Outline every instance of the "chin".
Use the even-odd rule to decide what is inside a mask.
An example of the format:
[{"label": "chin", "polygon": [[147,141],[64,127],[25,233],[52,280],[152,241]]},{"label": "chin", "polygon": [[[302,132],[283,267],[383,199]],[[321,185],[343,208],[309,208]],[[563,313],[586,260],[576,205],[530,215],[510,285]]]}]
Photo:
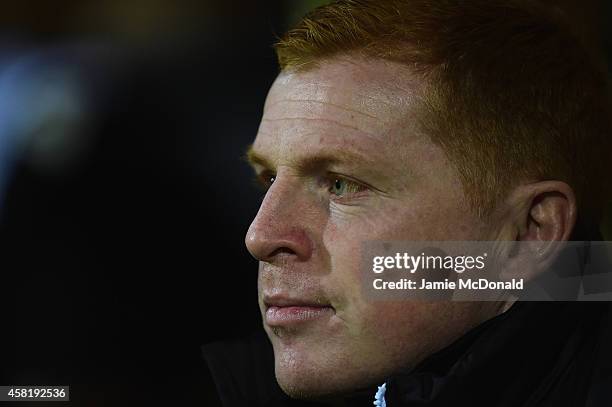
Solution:
[{"label": "chin", "polygon": [[344,358],[337,355],[329,355],[324,352],[315,353],[311,351],[304,353],[286,350],[280,352],[275,348],[275,373],[277,381],[282,390],[289,396],[296,399],[311,400],[325,400],[352,393],[358,390],[377,384],[380,377],[373,376],[366,371],[362,371],[349,363]]},{"label": "chin", "polygon": [[297,375],[293,373],[281,371],[276,373],[277,382],[284,393],[285,393],[292,398],[296,399],[316,401],[334,396],[337,391],[328,385],[324,385],[315,378],[304,375]]},{"label": "chin", "polygon": [[350,383],[341,383],[334,380],[329,380],[329,375],[322,372],[315,374],[311,372],[297,371],[290,371],[282,368],[280,369],[276,368],[276,379],[281,389],[290,397],[296,399],[315,401],[328,399],[343,395],[354,388]]}]

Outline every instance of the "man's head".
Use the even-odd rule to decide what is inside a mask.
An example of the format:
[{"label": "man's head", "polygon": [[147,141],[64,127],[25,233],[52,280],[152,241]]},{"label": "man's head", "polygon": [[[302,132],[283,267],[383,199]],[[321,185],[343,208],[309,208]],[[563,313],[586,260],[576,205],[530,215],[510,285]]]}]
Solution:
[{"label": "man's head", "polygon": [[585,179],[596,170],[594,143],[603,143],[608,131],[601,75],[590,64],[579,43],[551,19],[535,11],[491,1],[378,1],[341,1],[322,8],[307,17],[276,46],[282,71],[269,92],[261,125],[249,157],[267,193],[245,239],[250,252],[259,260],[259,300],[265,327],[274,348],[277,381],[286,392],[294,397],[320,397],[354,390],[379,382],[396,371],[408,369],[499,311],[500,303],[371,302],[362,297],[359,269],[361,243],[370,240],[568,240],[575,222],[578,207],[595,210],[599,188],[588,190]]}]

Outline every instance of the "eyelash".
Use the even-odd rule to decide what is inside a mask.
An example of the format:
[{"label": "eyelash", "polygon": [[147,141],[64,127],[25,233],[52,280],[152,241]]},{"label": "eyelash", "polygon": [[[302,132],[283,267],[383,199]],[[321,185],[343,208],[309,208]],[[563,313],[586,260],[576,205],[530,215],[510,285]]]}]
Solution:
[{"label": "eyelash", "polygon": [[269,171],[264,171],[259,174],[256,174],[254,179],[253,181],[256,187],[257,186],[261,191],[265,192],[269,189],[273,182],[273,180],[276,176],[275,174]]},{"label": "eyelash", "polygon": [[[338,174],[331,173],[326,175],[323,181],[327,188],[330,195],[335,196],[334,200],[339,201],[350,199],[355,197],[356,194],[367,191],[369,187],[360,182]],[[258,188],[265,192],[270,188],[276,176],[273,172],[267,171],[263,171],[255,177],[254,182]],[[347,183],[347,188],[351,191],[345,196],[336,195],[332,191],[332,189],[339,180]]]},{"label": "eyelash", "polygon": [[[331,174],[327,177],[327,181],[329,186],[328,190],[332,196],[334,196],[333,200],[339,201],[348,200],[356,198],[360,193],[367,191],[368,187],[359,182],[346,177],[335,174]],[[345,182],[347,184],[346,188],[347,190],[346,195],[339,195],[332,192],[332,189],[336,186],[335,184],[339,181]]]}]

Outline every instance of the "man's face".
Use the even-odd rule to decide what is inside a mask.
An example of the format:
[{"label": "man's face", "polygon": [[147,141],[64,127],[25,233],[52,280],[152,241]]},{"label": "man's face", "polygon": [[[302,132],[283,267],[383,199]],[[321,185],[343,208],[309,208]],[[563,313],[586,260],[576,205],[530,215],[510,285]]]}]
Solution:
[{"label": "man's face", "polygon": [[347,392],[381,382],[392,373],[412,367],[428,355],[445,346],[482,320],[480,305],[468,303],[398,301],[394,302],[370,301],[362,296],[360,273],[361,243],[367,240],[481,240],[487,232],[482,223],[471,213],[458,176],[441,149],[419,131],[415,114],[422,83],[403,66],[385,61],[336,58],[301,73],[281,73],[268,94],[262,121],[250,155],[257,174],[269,188],[246,237],[247,249],[260,260],[258,288],[264,327],[273,345],[277,380],[285,392],[294,397],[318,397]]}]

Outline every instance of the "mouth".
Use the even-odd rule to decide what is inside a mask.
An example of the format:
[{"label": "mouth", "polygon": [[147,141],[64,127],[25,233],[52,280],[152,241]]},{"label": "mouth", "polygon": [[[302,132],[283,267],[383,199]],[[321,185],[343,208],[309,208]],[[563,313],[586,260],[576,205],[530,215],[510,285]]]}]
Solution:
[{"label": "mouth", "polygon": [[281,296],[264,296],[265,314],[265,323],[271,327],[284,327],[297,325],[315,321],[330,317],[335,313],[335,309],[329,304],[325,304],[317,301],[299,298],[293,298]]}]

